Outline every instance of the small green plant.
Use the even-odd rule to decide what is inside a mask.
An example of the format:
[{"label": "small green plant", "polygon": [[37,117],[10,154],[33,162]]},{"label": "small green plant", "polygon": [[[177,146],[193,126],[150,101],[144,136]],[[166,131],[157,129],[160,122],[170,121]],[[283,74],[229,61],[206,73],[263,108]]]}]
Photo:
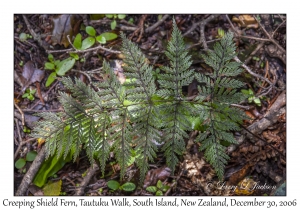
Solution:
[{"label": "small green plant", "polygon": [[49,54],[48,56],[48,60],[51,62],[46,62],[45,65],[45,69],[49,70],[53,70],[54,72],[51,73],[48,78],[46,82],[46,87],[49,87],[55,80],[57,76],[57,75],[62,76],[64,76],[68,70],[69,71],[73,67],[78,56],[77,54],[72,54],[71,57],[65,59],[61,61],[59,60],[55,60],[52,54]]},{"label": "small green plant", "polygon": [[30,133],[31,131],[29,128],[24,125],[23,130],[24,133]]},{"label": "small green plant", "polygon": [[24,62],[22,61],[20,61],[19,65],[22,67],[24,64]]},{"label": "small green plant", "polygon": [[82,36],[79,32],[76,36],[73,43],[74,47],[79,50],[83,50],[87,49],[91,47],[95,44],[96,41],[100,43],[100,44],[104,44],[108,41],[110,41],[116,39],[118,36],[114,33],[107,32],[103,33],[98,36],[96,36],[96,30],[91,26],[86,26],[85,32],[86,30],[86,32],[89,36],[82,41]]},{"label": "small green plant", "polygon": [[218,29],[218,36],[217,34],[216,38],[221,38],[225,35],[225,31],[223,29],[219,28]]},{"label": "small green plant", "polygon": [[160,181],[162,180],[158,180],[157,184],[155,185],[157,186],[148,186],[146,189],[148,192],[155,193],[156,196],[162,196],[164,192],[168,192],[167,191],[170,187],[171,186],[165,185]]},{"label": "small green plant", "polygon": [[28,88],[30,89],[26,89],[25,92],[22,96],[22,98],[26,98],[30,100],[31,101],[33,101],[35,99],[34,94],[36,93],[36,89],[34,89]]},{"label": "small green plant", "polygon": [[261,102],[260,98],[259,98],[255,96],[253,91],[251,89],[245,90],[247,89],[242,89],[241,92],[248,98],[248,102],[250,103],[254,102],[257,106],[261,106]]},{"label": "small green plant", "polygon": [[111,180],[107,182],[107,184],[108,188],[109,188],[114,191],[119,190],[117,189],[122,190],[127,192],[131,192],[134,191],[136,187],[134,183],[130,182],[127,182],[122,185],[121,186],[119,182],[114,180]]},{"label": "small green plant", "polygon": [[23,168],[25,165],[27,161],[32,162],[35,158],[37,154],[37,152],[35,151],[31,151],[29,152],[28,152],[25,159],[23,158],[19,158],[15,163],[15,167],[18,169],[23,169]]},{"label": "small green plant", "polygon": [[32,36],[30,34],[22,33],[19,35],[20,42],[21,40],[22,42],[27,40],[28,38],[32,38]]},{"label": "small green plant", "polygon": [[107,14],[105,15],[107,18],[114,19],[112,20],[110,26],[111,24],[111,29],[114,30],[116,28],[117,24],[116,19],[123,19],[127,16],[124,14]]}]

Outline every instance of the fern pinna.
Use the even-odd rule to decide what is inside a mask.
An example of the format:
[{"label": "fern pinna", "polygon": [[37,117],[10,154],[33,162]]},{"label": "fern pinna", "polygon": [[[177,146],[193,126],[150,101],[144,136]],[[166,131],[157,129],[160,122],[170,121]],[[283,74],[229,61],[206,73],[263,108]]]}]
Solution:
[{"label": "fern pinna", "polygon": [[[121,85],[107,61],[103,63],[103,82],[95,82],[88,86],[78,79],[62,78],[62,82],[71,94],[60,93],[60,101],[65,111],[57,113],[41,113],[42,121],[38,122],[34,129],[33,136],[46,139],[46,146],[47,156],[54,155],[66,157],[69,153],[73,154],[74,161],[79,156],[80,150],[84,148],[91,163],[98,159],[103,175],[110,152],[114,153],[121,170],[121,179],[124,175],[126,168],[131,164],[133,149],[135,156],[135,162],[140,171],[140,178],[142,182],[149,167],[149,162],[153,162],[159,149],[157,143],[164,145],[160,148],[164,153],[167,164],[174,173],[178,161],[185,150],[185,141],[188,137],[188,131],[193,130],[189,116],[201,118],[205,131],[199,134],[197,141],[201,143],[200,150],[205,150],[205,156],[215,170],[218,177],[222,179],[225,165],[229,157],[226,153],[224,142],[236,143],[231,131],[239,129],[238,123],[242,120],[243,114],[240,110],[229,106],[233,103],[238,103],[242,98],[242,94],[235,91],[244,84],[233,78],[241,72],[238,63],[231,61],[235,54],[235,47],[232,40],[233,35],[228,33],[214,46],[214,50],[208,51],[207,55],[203,55],[204,61],[213,68],[214,72],[210,74],[201,74],[189,69],[192,63],[191,58],[186,50],[182,35],[173,19],[173,32],[165,54],[171,65],[162,67],[156,84],[153,67],[146,62],[146,58],[138,47],[122,34],[122,50],[124,54],[124,68],[127,82]],[[196,78],[199,82],[199,94],[192,100],[183,93],[182,87],[190,84]]]}]

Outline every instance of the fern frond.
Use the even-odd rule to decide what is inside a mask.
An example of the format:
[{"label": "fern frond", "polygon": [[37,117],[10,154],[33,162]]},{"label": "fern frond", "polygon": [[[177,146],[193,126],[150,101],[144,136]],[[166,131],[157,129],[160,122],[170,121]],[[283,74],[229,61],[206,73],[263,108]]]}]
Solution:
[{"label": "fern frond", "polygon": [[173,28],[171,40],[168,44],[167,49],[165,53],[167,57],[170,61],[170,67],[162,67],[162,69],[166,73],[160,75],[160,79],[158,81],[160,85],[161,89],[157,92],[161,97],[168,98],[175,98],[175,99],[183,97],[182,92],[182,86],[189,85],[192,81],[194,77],[193,74],[193,70],[189,70],[192,63],[191,60],[191,56],[189,56],[186,50],[182,35],[176,24],[175,20],[173,20]]}]

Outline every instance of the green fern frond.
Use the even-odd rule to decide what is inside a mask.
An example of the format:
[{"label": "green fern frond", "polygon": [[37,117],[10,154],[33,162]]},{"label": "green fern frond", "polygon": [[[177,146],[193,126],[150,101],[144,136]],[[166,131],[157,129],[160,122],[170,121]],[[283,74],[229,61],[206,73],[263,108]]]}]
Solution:
[{"label": "green fern frond", "polygon": [[[239,64],[232,61],[235,54],[235,47],[232,34],[228,33],[215,45],[213,50],[202,56],[205,62],[212,67],[213,73],[199,74],[190,69],[192,63],[191,58],[188,54],[181,33],[173,19],[173,28],[172,35],[165,54],[169,61],[170,65],[162,67],[158,77],[158,88],[153,73],[153,67],[149,65],[146,58],[136,44],[134,44],[122,34],[122,50],[125,57],[123,66],[127,80],[125,84],[120,84],[114,72],[106,61],[103,62],[102,81],[87,85],[78,79],[62,78],[62,82],[71,94],[60,93],[59,100],[63,107],[64,112],[52,113],[45,112],[38,115],[44,119],[37,123],[33,131],[32,136],[46,139],[46,151],[47,157],[54,154],[66,156],[71,153],[74,161],[78,158],[80,151],[84,149],[91,164],[97,159],[100,164],[101,171],[104,175],[106,163],[109,159],[109,155],[112,151],[119,165],[121,178],[125,176],[126,168],[131,164],[133,147],[135,155],[135,163],[140,171],[140,181],[142,182],[149,168],[149,162],[154,162],[160,144],[166,158],[166,162],[174,174],[176,166],[185,150],[185,139],[189,138],[188,133],[194,126],[190,119],[200,118],[203,131],[196,140],[201,143],[200,150],[203,150],[206,158],[214,168],[219,179],[223,178],[224,168],[229,158],[223,145],[224,141],[232,144],[237,143],[232,132],[240,129],[239,125],[245,117],[243,111],[230,106],[243,100],[244,96],[237,90],[245,85],[234,77],[242,72]],[[193,99],[186,97],[182,90],[192,82],[195,77],[200,84],[198,88],[199,94]]]},{"label": "green fern frond", "polygon": [[166,73],[160,75],[160,79],[158,81],[160,85],[161,90],[158,90],[157,94],[165,98],[175,98],[175,99],[183,97],[182,92],[182,87],[190,84],[194,78],[194,71],[189,69],[192,63],[191,58],[188,54],[187,50],[185,49],[185,45],[181,33],[176,24],[175,20],[173,20],[173,28],[171,40],[169,42],[165,53],[167,57],[170,61],[170,67],[162,67],[162,70]]}]

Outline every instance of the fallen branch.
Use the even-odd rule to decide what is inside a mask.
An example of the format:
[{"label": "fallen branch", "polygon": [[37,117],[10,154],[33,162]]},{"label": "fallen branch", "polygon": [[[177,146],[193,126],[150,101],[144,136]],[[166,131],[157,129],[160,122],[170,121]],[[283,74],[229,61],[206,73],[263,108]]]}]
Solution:
[{"label": "fallen branch", "polygon": [[204,26],[209,22],[218,17],[220,15],[212,15],[207,18],[203,20],[193,24],[191,28],[185,33],[182,35],[185,36],[192,32],[193,31],[200,25],[201,28],[202,26],[204,30]]},{"label": "fallen branch", "polygon": [[29,32],[32,36],[34,40],[38,42],[38,43],[43,49],[47,51],[47,46],[44,45],[40,35],[35,33],[35,32],[32,28],[26,16],[24,15],[22,15],[27,27]]},{"label": "fallen branch", "polygon": [[[241,136],[237,138],[237,140],[238,144],[239,144],[243,143],[246,138],[250,140],[253,143],[261,139],[256,136],[256,135],[261,133],[270,126],[277,122],[280,116],[286,112],[286,106],[285,108],[286,102],[286,93],[284,90],[278,97],[269,110],[265,115],[264,118],[263,118],[249,126],[243,131]],[[234,151],[237,147],[239,145],[232,145],[228,147],[228,151],[230,152]]]},{"label": "fallen branch", "polygon": [[45,147],[44,145],[38,154],[27,172],[24,176],[20,185],[15,195],[18,196],[24,196],[27,190],[29,185],[33,180],[41,165],[44,162],[46,154],[45,151]]},{"label": "fallen branch", "polygon": [[164,22],[169,16],[170,15],[164,15],[163,17],[154,24],[146,29],[145,31],[146,33],[150,33],[156,28]]},{"label": "fallen branch", "polygon": [[88,168],[86,175],[83,180],[80,184],[80,185],[76,190],[75,194],[73,195],[77,196],[80,196],[84,194],[84,190],[86,186],[87,186],[95,172],[99,170],[99,168],[97,164],[93,164],[92,166]]}]

